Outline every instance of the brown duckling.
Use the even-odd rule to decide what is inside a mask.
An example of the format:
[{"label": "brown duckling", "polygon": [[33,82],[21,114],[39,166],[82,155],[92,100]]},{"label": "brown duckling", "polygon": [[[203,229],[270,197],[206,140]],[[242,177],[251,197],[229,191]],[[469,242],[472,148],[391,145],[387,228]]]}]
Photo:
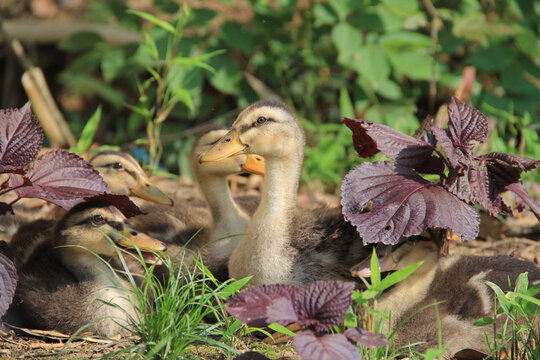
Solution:
[{"label": "brown duckling", "polygon": [[[430,306],[414,315],[413,314],[424,307],[439,302],[438,308],[442,334],[442,345],[449,344],[444,355],[451,356],[464,349],[470,349],[489,354],[485,333],[492,342],[494,334],[492,326],[477,327],[473,325],[474,321],[480,318],[494,315],[494,291],[483,281],[489,281],[496,284],[504,291],[511,291],[519,274],[528,272],[529,283],[534,284],[540,282],[540,268],[531,262],[507,256],[471,256],[457,255],[440,258],[438,246],[433,241],[406,241],[379,256],[381,272],[401,269],[407,266],[423,261],[422,265],[410,276],[383,293],[377,304],[377,309],[384,312],[389,311],[391,315],[389,330],[395,330],[394,341],[400,346],[421,342],[412,349],[419,351],[438,347],[438,332],[436,306]],[[357,275],[370,276],[369,259],[351,269]],[[501,314],[497,321],[497,333],[502,333],[504,318]],[[399,324],[412,314],[411,319],[400,325]]]},{"label": "brown duckling", "polygon": [[349,250],[354,243],[362,241],[354,227],[345,221],[340,208],[320,208],[310,212],[296,213],[296,200],[303,158],[305,140],[302,127],[294,114],[282,102],[272,101],[261,101],[250,106],[239,114],[230,131],[201,158],[202,162],[218,161],[229,157],[248,153],[263,156],[265,160],[265,174],[261,202],[248,225],[245,233],[229,260],[229,270],[231,277],[239,279],[248,276],[253,276],[250,283],[254,285],[281,283],[304,286],[318,279],[352,279],[348,268],[370,254],[367,248],[364,254],[359,250],[357,258],[351,260]]},{"label": "brown duckling", "polygon": [[[87,330],[97,335],[110,337],[116,334],[125,334],[131,321],[136,318],[136,300],[130,297],[132,287],[126,279],[115,272],[104,259],[115,259],[120,248],[128,248],[139,247],[147,263],[154,263],[159,260],[150,251],[164,251],[167,247],[159,241],[139,232],[130,224],[122,213],[112,205],[98,202],[91,202],[77,205],[58,221],[54,229],[34,247],[27,249],[29,253],[18,261],[18,272],[19,280],[14,302],[26,326],[40,329],[55,330],[66,333],[72,333],[89,323]],[[25,242],[14,241],[10,246],[10,252],[21,253],[17,248],[28,246]]]}]

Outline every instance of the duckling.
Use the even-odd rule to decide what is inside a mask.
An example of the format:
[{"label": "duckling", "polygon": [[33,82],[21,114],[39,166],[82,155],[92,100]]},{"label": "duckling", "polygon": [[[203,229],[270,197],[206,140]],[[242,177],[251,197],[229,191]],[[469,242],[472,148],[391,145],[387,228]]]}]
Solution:
[{"label": "duckling", "polygon": [[[474,321],[480,318],[494,315],[494,292],[483,281],[495,282],[503,291],[510,291],[509,281],[514,286],[518,275],[524,272],[528,272],[529,283],[534,284],[540,281],[540,268],[530,262],[507,256],[471,256],[457,255],[440,258],[438,246],[433,241],[405,241],[389,251],[389,246],[380,257],[380,272],[402,269],[407,266],[423,261],[423,263],[414,273],[385,292],[377,303],[377,309],[381,311],[389,311],[391,315],[389,330],[396,330],[394,337],[396,345],[403,346],[419,342],[413,349],[420,351],[438,347],[437,313],[435,307],[430,305],[440,301],[438,308],[442,334],[442,343],[448,345],[444,356],[452,356],[461,350],[468,349],[489,353],[489,349],[485,340],[485,333],[491,341],[494,337],[493,326],[478,327],[473,325]],[[370,276],[369,266],[370,258],[351,268],[355,275]],[[497,318],[497,332],[502,334],[504,318]],[[412,314],[426,306],[430,306],[416,314]],[[412,315],[404,324],[400,323]]]},{"label": "duckling", "polygon": [[[137,318],[135,309],[136,299],[130,299],[131,285],[108,265],[105,259],[116,259],[118,249],[139,247],[147,263],[155,263],[159,260],[151,251],[165,251],[166,247],[163,243],[137,231],[118,209],[111,205],[99,202],[90,202],[77,205],[59,220],[54,229],[34,247],[27,249],[30,253],[24,258],[20,258],[17,265],[19,280],[14,302],[26,326],[40,329],[55,330],[66,333],[72,333],[89,323],[87,330],[97,335],[109,337],[118,334],[126,334],[130,321]],[[23,241],[12,241],[9,251],[13,253],[21,253],[19,248],[29,245]],[[127,271],[138,271],[138,269],[127,269]]]},{"label": "duckling", "polygon": [[209,128],[196,139],[190,156],[192,171],[211,212],[211,224],[208,226],[209,230],[204,241],[207,245],[205,250],[203,259],[214,267],[223,265],[225,267],[230,256],[239,241],[239,237],[234,235],[243,233],[246,229],[249,220],[255,211],[260,200],[260,196],[242,196],[233,198],[230,191],[227,176],[243,172],[264,174],[264,159],[258,156],[250,155],[240,155],[210,163],[203,163],[199,161],[201,156],[229,131],[228,127],[220,126]]},{"label": "duckling", "polygon": [[[149,178],[136,160],[129,154],[122,152],[109,150],[99,152],[92,157],[89,162],[100,174],[113,194],[126,195],[149,201],[153,203],[172,206],[173,202],[165,193],[153,185]],[[142,205],[142,201],[136,200],[137,205]]]},{"label": "duckling", "polygon": [[349,250],[354,243],[361,242],[361,238],[351,224],[345,221],[340,208],[319,208],[310,212],[296,213],[296,200],[303,158],[305,140],[303,130],[295,115],[283,103],[276,101],[261,101],[250,106],[241,112],[228,133],[201,158],[202,162],[218,161],[229,157],[247,153],[261,155],[265,160],[265,174],[261,202],[248,225],[245,233],[233,252],[229,261],[229,273],[234,278],[253,276],[249,283],[256,285],[281,283],[304,286],[318,279],[352,279],[348,268],[369,255],[369,250],[358,252],[358,257],[351,259]]}]

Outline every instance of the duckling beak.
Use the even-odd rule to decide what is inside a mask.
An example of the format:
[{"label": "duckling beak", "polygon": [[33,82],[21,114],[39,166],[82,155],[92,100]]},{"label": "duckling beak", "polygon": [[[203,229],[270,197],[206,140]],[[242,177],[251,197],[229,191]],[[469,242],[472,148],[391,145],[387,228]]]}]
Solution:
[{"label": "duckling beak", "polygon": [[167,247],[164,243],[143,233],[140,233],[132,231],[127,227],[125,227],[123,236],[116,244],[127,249],[132,249],[139,248],[144,259],[146,263],[154,264],[155,263],[160,264],[159,258],[153,254],[155,252],[166,251]]},{"label": "duckling beak", "polygon": [[[397,263],[392,256],[392,246],[379,244],[376,248],[378,260],[379,260],[379,271],[382,272],[396,270]],[[371,259],[373,255],[371,255],[359,263],[350,268],[351,275],[355,277],[371,277]]]},{"label": "duckling beak", "polygon": [[264,158],[258,155],[248,154],[246,160],[242,166],[242,169],[246,172],[251,174],[255,174],[264,175]]},{"label": "duckling beak", "polygon": [[231,130],[225,135],[210,149],[200,158],[200,162],[213,162],[221,160],[230,157],[242,154],[247,154],[248,147],[241,143],[237,130]]},{"label": "duckling beak", "polygon": [[172,206],[173,202],[166,194],[150,183],[149,179],[146,179],[140,176],[139,175],[137,183],[130,191],[130,195],[138,197],[158,204]]}]

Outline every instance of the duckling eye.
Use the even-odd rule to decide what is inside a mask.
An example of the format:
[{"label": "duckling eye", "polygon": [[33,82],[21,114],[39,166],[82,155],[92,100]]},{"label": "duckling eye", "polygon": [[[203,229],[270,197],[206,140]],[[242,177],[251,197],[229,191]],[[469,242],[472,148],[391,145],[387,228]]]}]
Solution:
[{"label": "duckling eye", "polygon": [[123,168],[123,167],[122,163],[118,162],[114,163],[112,163],[111,166],[114,170],[115,169],[119,170]]},{"label": "duckling eye", "polygon": [[94,215],[92,219],[93,224],[96,225],[103,225],[105,222],[105,220],[103,216],[101,215]]},{"label": "duckling eye", "polygon": [[266,122],[267,120],[267,118],[263,116],[259,116],[261,117],[258,117],[257,122],[258,125],[260,125]]}]

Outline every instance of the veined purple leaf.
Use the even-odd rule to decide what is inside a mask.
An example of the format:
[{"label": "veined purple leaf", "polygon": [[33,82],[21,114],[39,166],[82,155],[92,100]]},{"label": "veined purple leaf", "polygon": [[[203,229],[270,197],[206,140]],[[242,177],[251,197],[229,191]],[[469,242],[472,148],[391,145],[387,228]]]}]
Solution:
[{"label": "veined purple leaf", "polygon": [[505,187],[510,184],[519,182],[522,172],[531,170],[539,166],[540,166],[540,160],[536,160],[515,155],[495,152],[482,155],[478,158],[485,161],[491,182],[494,186],[494,191],[502,192]]},{"label": "veined purple leaf", "polygon": [[346,330],[343,334],[345,336],[349,339],[357,343],[362,344],[368,348],[375,348],[392,344],[389,342],[384,334],[375,334],[360,328],[356,327],[354,328],[350,328]]},{"label": "veined purple leaf", "polygon": [[537,218],[540,222],[540,206],[528,193],[522,184],[516,183],[506,185],[505,189],[512,191],[514,195],[519,197],[520,200],[527,205]]},{"label": "veined purple leaf", "polygon": [[[266,312],[266,321],[269,323],[277,323],[281,325],[285,326],[293,322],[298,321],[298,316],[294,308],[293,303],[289,298],[282,297],[273,300],[267,307]],[[307,325],[303,323],[302,325]]]},{"label": "veined purple leaf", "polygon": [[323,280],[314,282],[305,288],[296,298],[294,305],[298,318],[297,322],[301,325],[308,326],[314,326],[315,331],[324,331],[329,329],[338,324],[343,318],[352,302],[351,293],[355,286],[353,282]]},{"label": "veined purple leaf", "polygon": [[31,186],[24,186],[16,190],[20,197],[33,197],[40,198],[53,203],[63,208],[68,210],[77,203],[82,202],[83,198],[88,198],[105,193],[110,193],[107,185],[96,170],[87,162],[77,155],[64,150],[52,150],[39,157],[33,164],[27,175],[28,180],[31,182]]},{"label": "veined purple leaf", "polygon": [[488,123],[487,118],[483,113],[464,102],[460,101],[457,97],[453,96],[451,102],[448,107],[449,123],[448,129],[453,143],[457,146],[470,148],[470,141],[475,140],[483,143],[486,140],[488,131]]},{"label": "veined purple leaf", "polygon": [[278,299],[285,298],[293,302],[302,289],[289,285],[278,284],[280,285],[271,285],[255,286],[242,291],[230,299],[227,304],[227,311],[241,321],[252,325],[263,326],[268,324],[267,319],[267,310],[268,306]]},{"label": "veined purple leaf", "polygon": [[17,273],[16,269],[11,260],[2,254],[0,254],[0,318],[2,318],[8,309],[12,302],[18,280]]},{"label": "veined purple leaf", "polygon": [[349,342],[345,336],[341,334],[331,334],[318,337],[311,332],[305,332],[297,335],[294,339],[294,345],[301,356],[303,360],[333,360],[337,359],[358,360],[362,360],[361,354],[356,346]]},{"label": "veined purple leaf", "polygon": [[364,157],[373,155],[380,151],[388,157],[405,166],[412,167],[421,166],[431,155],[435,148],[434,146],[419,139],[402,133],[388,126],[361,119],[353,119],[345,118],[344,122],[353,132],[353,140],[355,148],[359,156]]},{"label": "veined purple leaf", "polygon": [[[381,242],[385,244],[397,244],[403,236],[410,236],[419,234],[429,227],[450,228],[465,240],[472,240],[477,235],[479,228],[479,216],[473,208],[445,190],[442,186],[430,182],[422,178],[409,168],[388,162],[377,162],[375,163],[363,163],[356,167],[345,176],[341,189],[343,213],[348,221],[355,225],[365,244]],[[361,213],[370,201],[372,205],[372,211]]]},{"label": "veined purple leaf", "polygon": [[28,102],[20,109],[12,109],[0,110],[0,173],[13,172],[20,173],[24,173],[24,168],[34,160],[40,148],[44,135],[37,119],[31,112],[30,102]]},{"label": "veined purple leaf", "polygon": [[441,129],[437,127],[432,127],[431,130],[437,142],[446,155],[451,165],[456,168],[462,168],[465,166],[469,166],[473,164],[472,153],[469,148],[460,147],[456,147],[450,138],[447,130]]}]

